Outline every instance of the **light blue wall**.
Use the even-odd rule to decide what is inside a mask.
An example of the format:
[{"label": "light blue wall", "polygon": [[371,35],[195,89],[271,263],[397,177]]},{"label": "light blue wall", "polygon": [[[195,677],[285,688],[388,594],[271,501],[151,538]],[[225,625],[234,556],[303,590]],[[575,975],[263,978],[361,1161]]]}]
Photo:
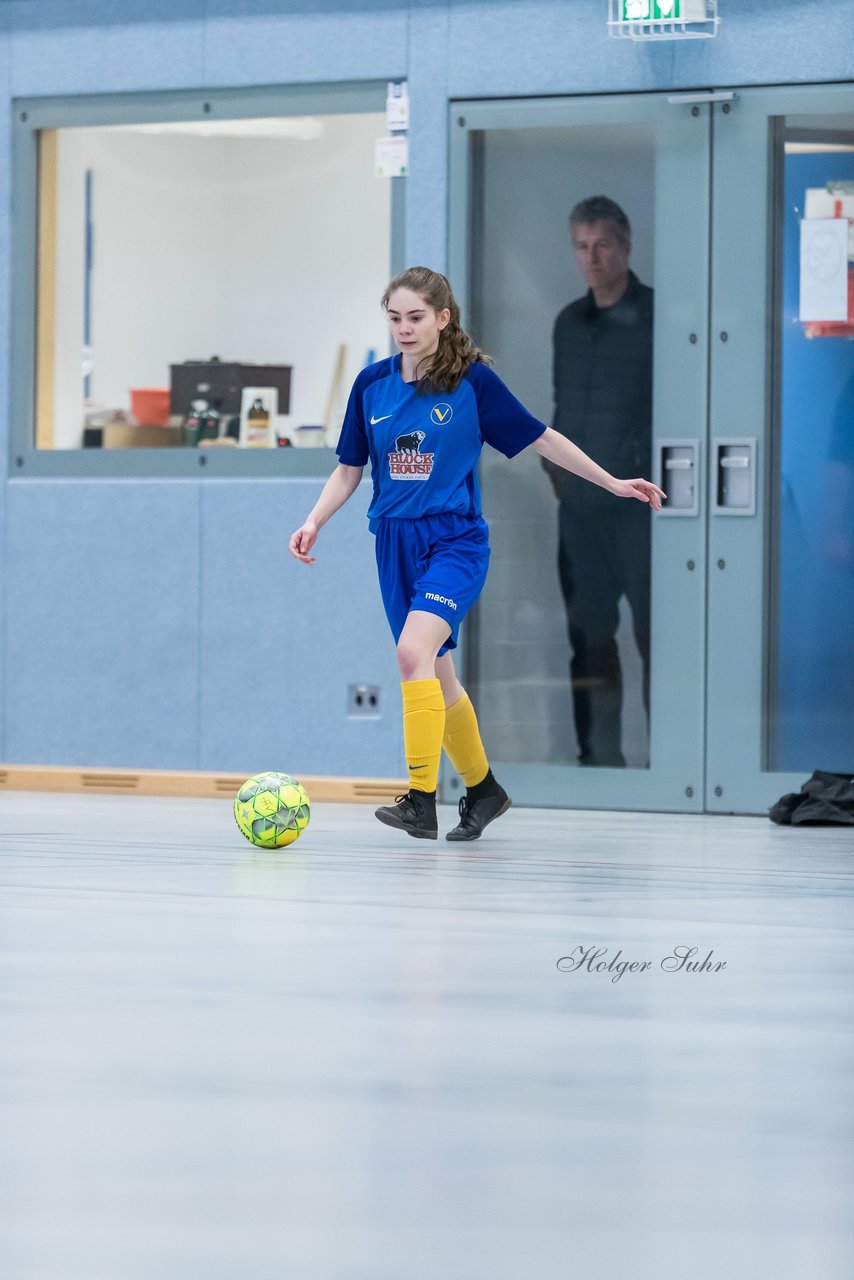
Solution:
[{"label": "light blue wall", "polygon": [[[233,770],[276,766],[307,772],[400,774],[399,697],[393,655],[374,582],[370,539],[364,528],[364,492],[322,534],[319,563],[307,572],[286,557],[286,538],[311,506],[319,482],[38,482],[7,476],[6,403],[0,411],[2,506],[0,573],[4,619],[0,637],[0,758],[17,761]],[[2,0],[0,6],[0,385],[7,386],[9,333],[10,97],[408,77],[411,97],[411,163],[406,212],[407,258],[443,268],[446,256],[447,159],[446,106],[451,98],[650,90],[677,87],[842,80],[851,77],[854,22],[850,0],[720,0],[724,21],[717,40],[652,46],[608,39],[603,0],[284,0]],[[386,715],[361,724],[346,720],[345,685],[358,679],[380,684]]]}]

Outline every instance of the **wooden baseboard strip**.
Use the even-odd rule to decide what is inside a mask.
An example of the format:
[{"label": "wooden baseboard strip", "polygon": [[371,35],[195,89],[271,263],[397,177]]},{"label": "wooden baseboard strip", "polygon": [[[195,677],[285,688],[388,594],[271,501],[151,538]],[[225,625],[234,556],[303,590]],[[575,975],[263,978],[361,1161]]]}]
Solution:
[{"label": "wooden baseboard strip", "polygon": [[[250,773],[240,774],[176,771],[76,768],[66,766],[0,765],[0,790],[89,793],[232,798]],[[401,779],[310,776],[298,775],[313,802],[383,803],[408,790],[409,783]]]}]

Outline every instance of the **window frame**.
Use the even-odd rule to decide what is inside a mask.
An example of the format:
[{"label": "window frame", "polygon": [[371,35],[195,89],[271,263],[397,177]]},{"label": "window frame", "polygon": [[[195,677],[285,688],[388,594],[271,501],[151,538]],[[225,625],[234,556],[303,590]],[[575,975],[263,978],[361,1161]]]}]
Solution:
[{"label": "window frame", "polygon": [[[13,103],[11,341],[8,404],[9,473],[11,477],[160,478],[214,477],[257,478],[328,476],[338,463],[333,449],[184,449],[176,447],[111,449],[40,449],[36,447],[36,390],[39,292],[39,135],[44,130],[197,120],[255,118],[385,112],[387,80],[223,89],[15,99]],[[390,277],[405,265],[405,178],[391,178]]]}]

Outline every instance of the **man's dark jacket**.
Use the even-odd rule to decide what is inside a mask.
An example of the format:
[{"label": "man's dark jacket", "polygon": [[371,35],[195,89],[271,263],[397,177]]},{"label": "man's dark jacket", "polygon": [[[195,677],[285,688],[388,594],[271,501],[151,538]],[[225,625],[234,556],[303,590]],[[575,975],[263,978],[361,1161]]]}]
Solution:
[{"label": "man's dark jacket", "polygon": [[[649,477],[651,466],[653,294],[631,271],[626,291],[616,304],[605,308],[597,307],[592,290],[559,313],[554,328],[554,429],[569,438],[609,472],[619,478]],[[569,498],[577,510],[605,509],[614,501],[606,491],[563,471],[557,479],[561,498]]]}]

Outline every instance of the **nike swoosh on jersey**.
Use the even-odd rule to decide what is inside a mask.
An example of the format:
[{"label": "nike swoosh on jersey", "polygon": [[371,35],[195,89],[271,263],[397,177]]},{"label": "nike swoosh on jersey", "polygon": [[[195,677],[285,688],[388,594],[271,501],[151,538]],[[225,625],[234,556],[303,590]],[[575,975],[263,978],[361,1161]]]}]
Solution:
[{"label": "nike swoosh on jersey", "polygon": [[378,417],[371,416],[370,421],[370,425],[376,425],[381,422],[388,419],[394,415],[391,414]]}]

